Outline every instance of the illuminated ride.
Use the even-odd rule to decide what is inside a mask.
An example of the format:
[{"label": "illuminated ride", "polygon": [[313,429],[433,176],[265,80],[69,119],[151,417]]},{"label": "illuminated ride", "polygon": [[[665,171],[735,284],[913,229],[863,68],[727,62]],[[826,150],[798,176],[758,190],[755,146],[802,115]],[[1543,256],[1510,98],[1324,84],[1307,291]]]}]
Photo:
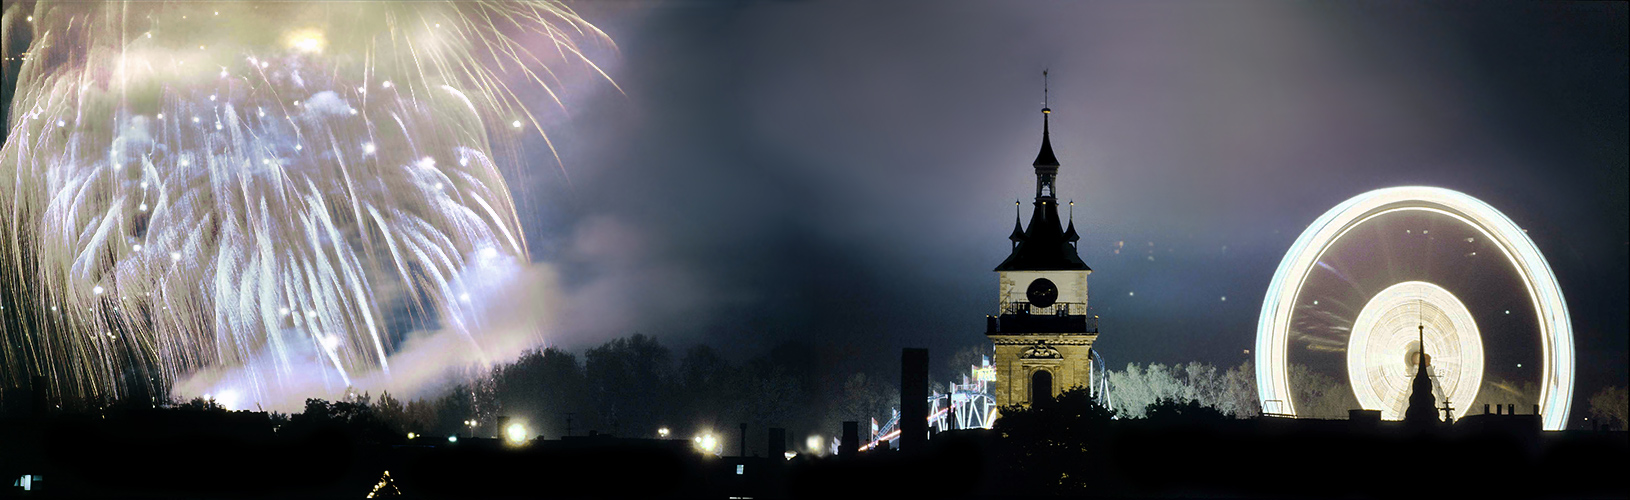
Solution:
[{"label": "illuminated ride", "polygon": [[[995,368],[987,355],[980,366],[971,366],[969,374],[963,375],[961,383],[951,381],[947,394],[933,394],[928,397],[929,408],[928,425],[933,432],[979,428],[990,429],[996,417],[995,400],[989,389],[996,376]],[[898,408],[893,408],[889,419],[880,426],[873,418],[870,439],[859,447],[862,452],[886,442],[891,444],[899,438],[900,432],[898,428],[900,413]],[[837,441],[834,437],[833,449],[837,449]]]},{"label": "illuminated ride", "polygon": [[[1573,337],[1567,308],[1554,273],[1526,232],[1493,207],[1471,196],[1443,188],[1408,186],[1375,190],[1350,198],[1323,214],[1297,238],[1278,267],[1266,293],[1259,321],[1255,354],[1259,400],[1266,415],[1311,416],[1316,406],[1325,411],[1344,403],[1382,411],[1385,418],[1397,419],[1423,341],[1439,405],[1448,402],[1457,418],[1477,405],[1520,399],[1537,407],[1546,430],[1561,430],[1567,421],[1575,374]],[[1336,399],[1317,399],[1298,385],[1323,376],[1343,380],[1353,391]]]}]

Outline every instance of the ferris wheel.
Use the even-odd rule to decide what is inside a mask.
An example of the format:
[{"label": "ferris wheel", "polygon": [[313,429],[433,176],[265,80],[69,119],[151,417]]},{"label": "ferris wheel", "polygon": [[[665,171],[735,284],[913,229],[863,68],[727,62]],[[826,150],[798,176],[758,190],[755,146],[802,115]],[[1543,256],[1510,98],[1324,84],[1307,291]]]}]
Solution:
[{"label": "ferris wheel", "polygon": [[1264,414],[1333,417],[1355,408],[1379,410],[1387,420],[1402,417],[1411,377],[1420,361],[1427,362],[1439,405],[1448,403],[1457,417],[1488,404],[1520,404],[1522,408],[1537,407],[1545,430],[1563,429],[1571,404],[1575,367],[1573,337],[1566,305],[1554,274],[1527,233],[1492,206],[1465,194],[1444,188],[1409,186],[1373,190],[1345,201],[1323,214],[1297,238],[1277,269],[1265,296],[1258,327],[1255,357],[1259,398]]}]

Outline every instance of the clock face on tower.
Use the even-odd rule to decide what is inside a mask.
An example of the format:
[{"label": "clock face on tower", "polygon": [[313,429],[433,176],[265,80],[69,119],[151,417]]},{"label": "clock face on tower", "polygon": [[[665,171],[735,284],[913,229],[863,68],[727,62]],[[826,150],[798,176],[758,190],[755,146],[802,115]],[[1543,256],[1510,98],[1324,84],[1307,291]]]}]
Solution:
[{"label": "clock face on tower", "polygon": [[1034,306],[1039,307],[1048,307],[1054,304],[1058,297],[1058,291],[1054,283],[1045,278],[1038,278],[1031,283],[1028,288],[1026,293],[1030,303]]}]

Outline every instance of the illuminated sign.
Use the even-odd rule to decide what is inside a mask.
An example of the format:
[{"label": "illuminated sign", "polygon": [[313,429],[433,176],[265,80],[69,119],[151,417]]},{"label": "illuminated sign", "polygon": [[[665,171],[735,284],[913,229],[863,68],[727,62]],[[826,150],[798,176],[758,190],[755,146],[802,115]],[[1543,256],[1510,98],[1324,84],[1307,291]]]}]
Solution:
[{"label": "illuminated sign", "polygon": [[996,381],[996,372],[995,367],[990,366],[976,368],[974,371],[976,380],[983,381]]}]

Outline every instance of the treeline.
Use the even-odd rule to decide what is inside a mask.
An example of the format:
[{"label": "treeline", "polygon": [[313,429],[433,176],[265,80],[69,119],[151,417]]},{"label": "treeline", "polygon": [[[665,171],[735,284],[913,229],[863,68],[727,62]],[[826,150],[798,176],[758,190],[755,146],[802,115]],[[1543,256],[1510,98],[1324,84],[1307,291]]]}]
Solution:
[{"label": "treeline", "polygon": [[848,361],[844,353],[788,343],[737,365],[711,347],[699,344],[678,354],[651,337],[639,334],[606,342],[579,355],[553,347],[527,352],[511,363],[472,375],[439,397],[403,400],[391,394],[352,393],[336,403],[311,398],[301,414],[273,416],[274,420],[298,427],[312,422],[340,422],[380,427],[383,432],[399,434],[496,436],[498,416],[525,425],[531,434],[550,438],[594,432],[629,437],[656,437],[660,428],[668,428],[674,437],[687,437],[707,431],[722,434],[733,451],[741,422],[749,424],[749,443],[759,444],[767,427],[787,428],[793,437],[814,434],[829,436],[846,420],[882,419],[899,403],[896,380]]},{"label": "treeline", "polygon": [[[1155,362],[1146,366],[1130,362],[1123,371],[1109,370],[1108,377],[1110,403],[1117,415],[1127,418],[1143,418],[1147,407],[1161,400],[1194,402],[1235,418],[1250,418],[1260,415],[1262,410],[1258,397],[1254,362],[1247,360],[1231,368],[1221,369],[1211,364],[1196,362],[1169,366]],[[1350,409],[1358,407],[1358,403],[1344,380],[1338,380],[1299,364],[1291,364],[1288,376],[1299,415],[1320,418],[1346,418]]]},{"label": "treeline", "polygon": [[1144,418],[1148,408],[1163,400],[1193,402],[1236,418],[1251,418],[1261,413],[1257,395],[1254,366],[1250,360],[1222,371],[1210,364],[1195,362],[1171,366],[1155,363],[1144,366],[1130,362],[1123,371],[1109,370],[1108,377],[1110,404],[1117,415],[1127,418]]}]

